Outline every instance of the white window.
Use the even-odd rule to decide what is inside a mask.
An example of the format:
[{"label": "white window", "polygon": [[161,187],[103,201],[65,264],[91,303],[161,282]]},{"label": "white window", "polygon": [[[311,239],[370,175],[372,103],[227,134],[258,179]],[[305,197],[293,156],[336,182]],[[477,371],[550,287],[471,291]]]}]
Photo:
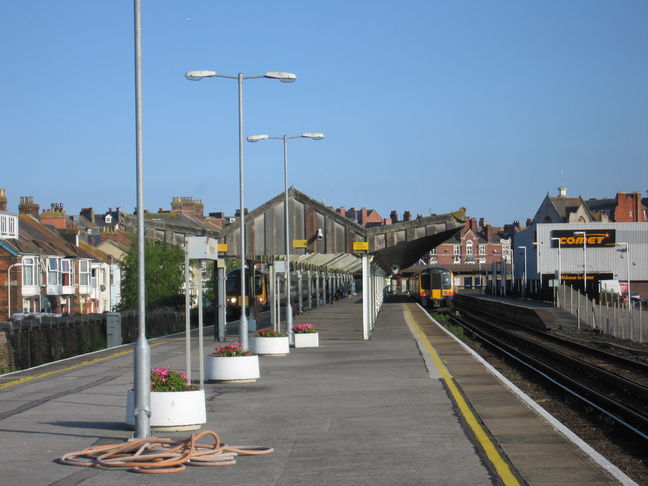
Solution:
[{"label": "white window", "polygon": [[461,259],[460,256],[456,255],[455,254],[453,262],[454,264],[458,264],[461,263]]},{"label": "white window", "polygon": [[468,241],[466,244],[466,254],[469,255],[473,255],[473,243],[472,241]]},{"label": "white window", "polygon": [[486,262],[486,258],[479,258],[479,263],[481,264],[485,264]]},{"label": "white window", "polygon": [[460,255],[460,245],[453,245],[453,254],[456,255]]},{"label": "white window", "polygon": [[430,253],[432,255],[436,255],[437,253],[437,249],[436,247],[432,249],[431,248]]},{"label": "white window", "polygon": [[60,264],[61,258],[48,258],[47,277],[47,284],[49,285],[56,286],[61,285],[61,281]]},{"label": "white window", "polygon": [[39,267],[38,262],[36,257],[23,257],[22,262],[22,266],[23,286],[33,286],[38,285],[38,275],[37,271]]},{"label": "white window", "polygon": [[61,267],[61,281],[63,286],[74,286],[74,268],[73,261],[69,259],[64,259],[60,261]]},{"label": "white window", "polygon": [[486,249],[484,244],[480,244],[479,247],[479,254],[481,255],[485,255],[486,251],[485,251]]},{"label": "white window", "polygon": [[80,260],[79,265],[79,284],[83,286],[89,286],[91,281],[90,276],[90,260]]}]

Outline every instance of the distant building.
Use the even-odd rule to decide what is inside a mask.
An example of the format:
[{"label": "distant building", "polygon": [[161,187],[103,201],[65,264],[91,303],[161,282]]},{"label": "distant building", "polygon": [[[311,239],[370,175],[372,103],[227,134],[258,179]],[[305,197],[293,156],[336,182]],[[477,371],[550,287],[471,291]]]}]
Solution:
[{"label": "distant building", "polygon": [[588,199],[585,202],[590,210],[594,215],[598,215],[598,219],[603,222],[607,221],[616,222],[648,222],[648,209],[639,192],[627,193],[619,191],[614,199]]}]

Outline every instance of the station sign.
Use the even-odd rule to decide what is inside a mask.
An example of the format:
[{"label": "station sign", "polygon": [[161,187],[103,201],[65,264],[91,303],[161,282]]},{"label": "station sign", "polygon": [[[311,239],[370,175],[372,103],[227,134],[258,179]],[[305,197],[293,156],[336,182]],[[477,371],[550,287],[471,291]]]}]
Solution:
[{"label": "station sign", "polygon": [[368,251],[369,249],[369,243],[367,242],[353,242],[353,251]]},{"label": "station sign", "polygon": [[185,250],[187,255],[190,260],[218,260],[218,241],[219,240],[204,236],[198,236],[196,237],[185,237]]},{"label": "station sign", "polygon": [[225,255],[228,251],[228,244],[218,244],[218,252],[221,253],[225,253]]},{"label": "station sign", "polygon": [[[615,246],[616,240],[616,230],[612,229],[598,229],[594,230],[552,230],[550,234],[551,238],[559,238],[560,241],[551,239],[551,248],[558,248],[559,244],[561,248],[571,248],[596,247],[611,247]],[[585,235],[577,233],[584,231]]]},{"label": "station sign", "polygon": [[292,244],[293,248],[308,248],[308,240],[304,239],[305,240],[299,240],[295,239]]}]

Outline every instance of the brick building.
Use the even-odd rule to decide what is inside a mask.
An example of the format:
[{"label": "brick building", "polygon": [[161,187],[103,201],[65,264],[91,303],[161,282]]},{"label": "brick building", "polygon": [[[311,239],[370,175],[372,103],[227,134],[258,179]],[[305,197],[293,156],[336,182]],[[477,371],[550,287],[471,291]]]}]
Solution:
[{"label": "brick building", "polygon": [[[43,212],[46,225],[38,219],[38,208],[30,197],[22,198],[20,209],[24,214],[14,215],[6,212],[6,199],[0,198],[0,217],[4,231],[0,232],[0,275],[4,275],[0,289],[0,315],[7,316],[20,312],[85,313],[103,312],[109,304],[108,298],[110,269],[107,255],[79,241],[79,229],[66,224],[63,205],[53,204],[51,209]],[[4,197],[5,191],[1,190],[0,195]]]},{"label": "brick building", "polygon": [[490,226],[485,220],[467,217],[464,228],[450,239],[445,241],[436,248],[430,251],[428,258],[428,264],[442,266],[452,271],[455,276],[455,288],[460,292],[468,289],[473,290],[480,290],[486,286],[486,280],[493,264],[502,262],[511,263],[511,239],[504,236],[502,228]]}]

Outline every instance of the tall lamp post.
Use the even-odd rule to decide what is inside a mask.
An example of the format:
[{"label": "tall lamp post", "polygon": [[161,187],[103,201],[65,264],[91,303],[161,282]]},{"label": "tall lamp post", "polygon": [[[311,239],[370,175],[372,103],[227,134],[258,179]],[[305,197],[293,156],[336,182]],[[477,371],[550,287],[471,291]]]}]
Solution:
[{"label": "tall lamp post", "polygon": [[527,247],[523,245],[522,244],[519,248],[523,250],[524,261],[523,278],[523,294],[526,299],[526,295],[527,273]]},{"label": "tall lamp post", "polygon": [[8,310],[8,318],[11,318],[11,279],[10,281],[11,269],[14,267],[21,267],[24,265],[21,263],[14,263],[9,266],[7,270],[7,283],[8,293],[7,298],[8,298],[7,302]]},{"label": "tall lamp post", "polygon": [[558,275],[559,285],[561,282],[562,277],[561,260],[561,238],[557,237],[551,237],[552,242],[553,241],[557,241],[558,243]]},{"label": "tall lamp post", "polygon": [[214,71],[208,70],[199,70],[195,71],[188,71],[185,75],[186,79],[193,81],[199,81],[205,78],[219,78],[236,79],[238,84],[239,140],[239,182],[240,204],[240,248],[241,270],[240,283],[241,281],[241,315],[239,323],[239,339],[244,349],[248,349],[248,322],[246,314],[246,289],[245,266],[245,225],[244,202],[244,168],[243,145],[243,81],[247,79],[255,79],[262,78],[277,79],[283,82],[293,82],[297,79],[295,74],[283,72],[268,72],[263,75],[245,76],[242,72],[235,76],[218,74]]},{"label": "tall lamp post", "polygon": [[150,347],[146,338],[145,289],[145,263],[143,177],[142,101],[141,50],[141,0],[134,0],[135,99],[136,145],[136,178],[137,210],[137,267],[138,281],[137,285],[138,305],[138,335],[135,346],[134,355],[134,372],[135,438],[143,438],[151,436],[150,423]]},{"label": "tall lamp post", "polygon": [[587,263],[586,254],[586,250],[587,236],[586,231],[574,231],[575,236],[576,235],[582,235],[583,237],[584,262],[584,285],[583,283],[585,297],[586,295],[587,297],[587,271],[586,267]]},{"label": "tall lamp post", "polygon": [[628,309],[631,309],[631,299],[630,276],[630,263],[629,244],[626,242],[619,242],[614,245],[619,246],[625,247],[627,272],[627,291],[628,305]]},{"label": "tall lamp post", "polygon": [[291,331],[293,323],[291,301],[291,285],[290,262],[290,241],[289,218],[288,187],[288,158],[287,154],[288,140],[302,138],[306,138],[314,140],[320,140],[324,138],[324,134],[320,133],[309,133],[293,136],[272,137],[266,134],[253,135],[247,137],[248,142],[257,142],[263,140],[283,140],[284,166],[284,216],[285,238],[286,270],[286,293],[287,297],[286,308],[286,334],[291,342],[293,337]]}]

